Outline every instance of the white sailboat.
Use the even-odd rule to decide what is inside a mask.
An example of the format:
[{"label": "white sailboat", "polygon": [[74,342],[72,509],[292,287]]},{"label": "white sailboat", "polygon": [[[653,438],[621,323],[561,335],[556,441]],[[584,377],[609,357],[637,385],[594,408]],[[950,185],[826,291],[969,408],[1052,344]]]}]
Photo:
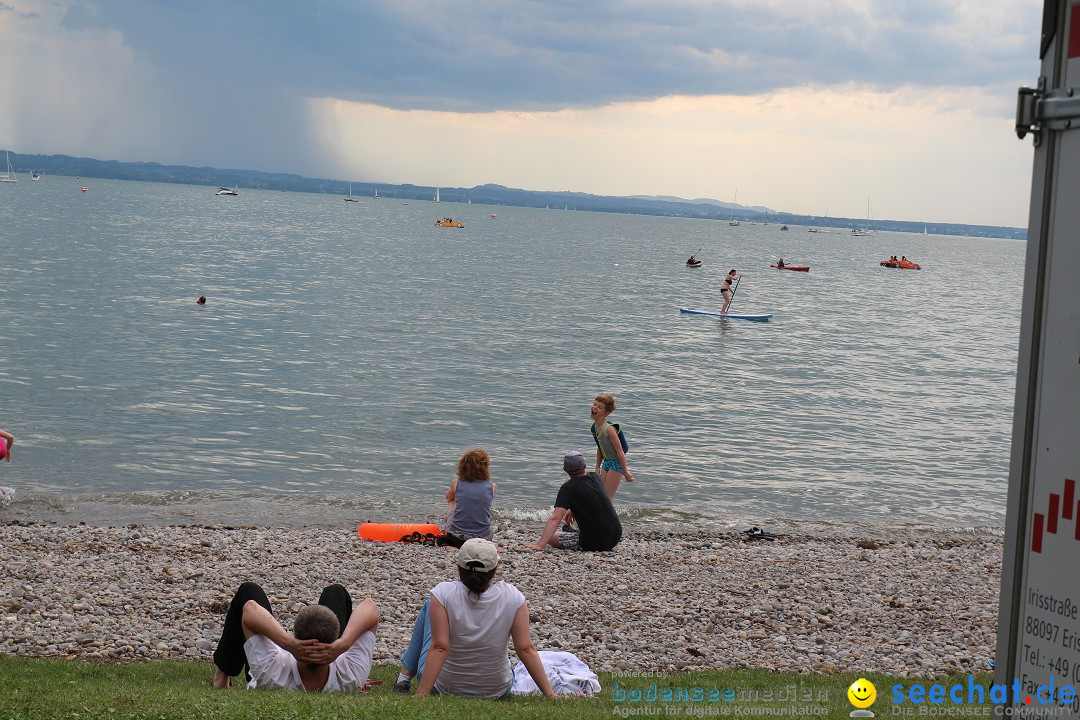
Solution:
[{"label": "white sailboat", "polygon": [[0,182],[7,183],[17,183],[17,178],[10,161],[10,153],[7,152],[6,174],[0,176]]},{"label": "white sailboat", "polygon": [[433,200],[434,203],[440,203],[440,188],[437,187],[436,190]]},{"label": "white sailboat", "polygon": [[867,217],[865,226],[862,228],[853,228],[851,232],[853,236],[859,237],[869,235],[870,200],[868,196],[867,205]]},{"label": "white sailboat", "polygon": [[381,199],[379,194],[378,189],[375,189],[373,198],[376,199]]},{"label": "white sailboat", "polygon": [[352,182],[350,179],[349,184],[349,194],[344,199],[345,201],[350,202],[359,202],[359,200],[353,196],[352,191]]},{"label": "white sailboat", "polygon": [[735,195],[733,202],[731,215],[729,221],[729,226],[738,226],[742,223],[735,217],[735,207],[737,203],[737,189]]},{"label": "white sailboat", "polygon": [[[820,230],[815,227],[808,228],[808,232],[813,233],[817,233],[826,232],[828,231]],[[826,224],[828,216],[828,211],[825,212],[822,225]]]}]

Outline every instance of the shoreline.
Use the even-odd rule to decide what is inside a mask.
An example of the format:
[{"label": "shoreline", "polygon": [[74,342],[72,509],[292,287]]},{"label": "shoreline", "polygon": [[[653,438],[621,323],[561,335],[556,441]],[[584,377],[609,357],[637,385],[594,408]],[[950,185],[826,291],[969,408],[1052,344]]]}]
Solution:
[{"label": "shoreline", "polygon": [[[127,526],[133,523],[143,526],[240,527],[269,527],[334,531],[367,522],[441,523],[447,509],[441,494],[422,497],[374,499],[353,494],[267,494],[221,491],[151,491],[125,493],[46,494],[16,490],[0,502],[0,524],[9,523],[109,526]],[[736,533],[755,525],[773,532],[842,537],[852,533],[906,537],[927,532],[965,532],[977,535],[1004,536],[1004,518],[962,519],[953,518],[933,523],[918,517],[864,515],[835,517],[818,515],[812,520],[729,507],[722,514],[695,507],[620,502],[617,511],[627,532],[706,532],[715,534]],[[543,523],[550,513],[550,504],[501,504],[492,511],[492,523],[521,528]]]},{"label": "shoreline", "polygon": [[[1002,548],[1001,534],[968,530],[867,530],[843,534],[778,533],[777,541],[746,540],[742,533],[629,531],[613,553],[532,552],[520,549],[539,535],[540,523],[510,528],[504,520],[495,531],[503,558],[497,578],[514,583],[528,599],[536,647],[572,651],[598,672],[749,668],[799,673],[878,672],[915,678],[984,670],[995,651]],[[0,543],[7,557],[0,583],[0,653],[127,662],[176,658],[205,659],[209,664],[229,599],[242,580],[262,583],[286,629],[302,604],[314,601],[323,585],[341,581],[357,600],[370,595],[379,605],[381,616],[374,661],[395,664],[407,645],[416,615],[431,586],[456,576],[452,549],[359,541],[353,532],[326,529],[180,525],[100,526],[11,521],[0,526]]]}]

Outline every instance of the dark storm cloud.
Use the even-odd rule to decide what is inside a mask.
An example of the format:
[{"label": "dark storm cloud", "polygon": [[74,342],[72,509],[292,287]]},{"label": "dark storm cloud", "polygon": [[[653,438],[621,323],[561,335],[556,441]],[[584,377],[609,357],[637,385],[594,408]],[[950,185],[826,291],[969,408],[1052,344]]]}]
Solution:
[{"label": "dark storm cloud", "polygon": [[905,85],[996,86],[1029,82],[1038,35],[1037,12],[1026,11],[1004,18],[1006,11],[939,2],[796,3],[694,2],[411,2],[302,2],[108,0],[70,12],[69,25],[97,24],[119,30],[138,55],[171,75],[178,88],[241,97],[285,87],[298,96],[343,98],[396,108],[469,111],[558,109],[672,95],[755,94],[793,86],[868,83],[884,89]]}]

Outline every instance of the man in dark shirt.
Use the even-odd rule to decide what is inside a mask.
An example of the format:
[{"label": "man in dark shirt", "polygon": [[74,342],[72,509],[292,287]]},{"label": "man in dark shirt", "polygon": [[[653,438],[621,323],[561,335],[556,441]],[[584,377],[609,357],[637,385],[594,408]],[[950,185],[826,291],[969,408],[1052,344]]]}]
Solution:
[{"label": "man in dark shirt", "polygon": [[[553,511],[538,541],[525,547],[534,550],[542,550],[548,545],[557,548],[588,551],[610,551],[621,540],[622,528],[615,510],[599,476],[594,472],[585,473],[586,464],[583,455],[575,449],[565,454],[563,467],[570,477],[559,489]],[[558,531],[559,525],[569,510],[579,526],[579,531],[567,530]]]}]

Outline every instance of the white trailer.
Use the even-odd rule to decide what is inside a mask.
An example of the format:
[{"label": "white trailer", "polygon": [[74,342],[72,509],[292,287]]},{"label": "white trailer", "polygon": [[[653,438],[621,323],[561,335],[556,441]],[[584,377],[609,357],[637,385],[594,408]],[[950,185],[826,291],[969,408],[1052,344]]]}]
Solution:
[{"label": "white trailer", "polygon": [[995,683],[1010,686],[1009,698],[995,707],[996,716],[1080,718],[1080,557],[1080,199],[1080,0],[1045,0],[1040,53],[1042,63],[1037,87],[1020,89],[1016,124],[1019,137],[1033,137],[1035,151],[1024,288],[1002,579]]}]

